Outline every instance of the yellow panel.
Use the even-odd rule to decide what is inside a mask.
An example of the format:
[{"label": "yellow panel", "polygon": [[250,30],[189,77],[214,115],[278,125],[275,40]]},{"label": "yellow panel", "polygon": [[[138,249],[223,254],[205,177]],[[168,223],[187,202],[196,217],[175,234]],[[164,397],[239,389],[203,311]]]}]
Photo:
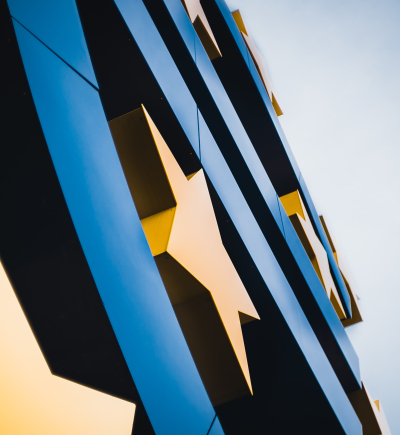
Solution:
[{"label": "yellow panel", "polygon": [[277,101],[273,91],[272,86],[264,59],[261,53],[260,53],[251,37],[248,33],[244,23],[243,19],[239,10],[237,10],[231,13],[241,33],[249,52],[255,66],[263,83],[277,116],[283,115],[283,112],[280,107]]},{"label": "yellow panel", "polygon": [[172,227],[176,209],[176,207],[174,207],[143,219],[141,222],[147,238],[153,256],[156,256],[166,251]]},{"label": "yellow panel", "polygon": [[193,25],[207,53],[208,57],[212,60],[216,58],[221,57],[221,54],[216,44],[204,25],[204,24],[198,15],[194,21],[193,20]]},{"label": "yellow panel", "polygon": [[271,92],[272,98],[272,104],[277,115],[278,116],[284,115],[283,114],[283,112],[278,103],[273,92]]},{"label": "yellow panel", "polygon": [[[154,248],[160,230],[158,225],[148,225],[148,219],[142,222],[153,253],[162,278],[195,361],[212,402],[218,404],[236,397],[252,392],[246,354],[241,329],[242,323],[259,317],[223,245],[208,190],[204,174],[202,170],[188,177],[185,176],[145,109],[142,108],[123,116],[136,119],[146,118],[147,126],[153,138],[152,144],[147,143],[148,155],[139,154],[140,158],[151,159],[157,157],[162,164],[173,196],[176,200],[177,204],[168,240],[164,233],[169,224],[162,224],[162,241]],[[142,181],[136,185],[128,179],[134,201],[147,195],[157,197],[153,190],[158,188],[155,183]],[[128,127],[134,122],[127,121],[118,125],[122,128],[114,138],[125,136],[125,141],[136,143],[136,129]],[[160,252],[166,241],[165,253]],[[154,153],[150,148],[156,148],[159,153]],[[131,159],[138,159],[133,152]],[[147,179],[152,180],[151,174],[147,174]],[[149,167],[159,167],[153,163]],[[120,145],[116,139],[117,150]],[[130,170],[124,168],[125,173]]]},{"label": "yellow panel", "polygon": [[222,57],[217,43],[202,7],[199,0],[181,0],[188,15],[193,24],[196,31],[210,59],[212,60],[218,57]]},{"label": "yellow panel", "polygon": [[130,435],[135,411],[135,405],[52,375],[46,363],[4,271],[0,263],[0,429],[0,433],[6,435],[45,435],[49,434],[66,435],[86,435],[90,434],[103,435]]},{"label": "yellow panel", "polygon": [[293,225],[321,282],[324,287],[331,302],[338,316],[341,320],[346,318],[346,316],[331,274],[327,254],[323,246],[315,232],[304,205],[298,191],[295,191],[280,198],[281,202]]},{"label": "yellow panel", "polygon": [[248,36],[247,30],[244,23],[243,19],[239,10],[237,10],[232,12],[232,15],[238,27],[241,32]]},{"label": "yellow panel", "polygon": [[289,217],[295,214],[297,214],[303,218],[303,220],[307,220],[304,212],[305,208],[301,198],[297,190],[293,192],[279,198],[286,212]]}]

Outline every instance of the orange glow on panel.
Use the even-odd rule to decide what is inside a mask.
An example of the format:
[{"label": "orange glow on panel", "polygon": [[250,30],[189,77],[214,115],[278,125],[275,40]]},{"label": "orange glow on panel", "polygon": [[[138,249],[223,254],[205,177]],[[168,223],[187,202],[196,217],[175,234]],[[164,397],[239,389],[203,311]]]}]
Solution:
[{"label": "orange glow on panel", "polygon": [[6,435],[45,435],[49,434],[66,435],[86,435],[90,434],[103,435],[130,435],[135,411],[135,405],[52,375],[48,367],[4,271],[0,263],[0,429],[0,433]]}]

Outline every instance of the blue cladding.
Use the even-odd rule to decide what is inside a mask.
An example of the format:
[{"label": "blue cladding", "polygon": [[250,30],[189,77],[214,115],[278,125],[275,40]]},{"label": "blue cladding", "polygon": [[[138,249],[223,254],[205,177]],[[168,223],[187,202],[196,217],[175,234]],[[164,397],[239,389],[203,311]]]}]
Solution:
[{"label": "blue cladding", "polygon": [[[191,120],[182,108],[191,108],[195,103],[165,45],[141,1],[115,0],[139,47],[174,111],[179,121],[186,131],[192,131]],[[199,110],[200,154],[202,164],[227,209],[227,202],[230,198],[236,205],[239,198],[243,203],[243,210],[249,210],[246,219],[250,219],[250,228],[257,227],[257,234],[250,237],[249,244],[252,237],[259,239],[256,243],[263,243],[269,253],[269,247],[238,187],[236,181],[228,168],[225,160],[219,156],[220,165],[216,165],[210,157],[210,147],[216,148],[213,152],[220,154],[219,149],[213,138],[201,112]],[[240,124],[239,120],[224,92],[224,91],[203,48],[196,45],[197,63],[212,91],[220,100],[227,117],[231,116],[230,126],[236,132],[234,124]],[[244,152],[253,166],[255,174],[260,167],[259,179],[264,191],[276,221],[283,232],[282,219],[276,194],[247,136],[242,135],[240,143]],[[339,337],[335,337],[341,349],[342,354],[348,359],[344,364],[353,364],[352,371],[358,382],[359,371],[358,362],[347,336],[339,323],[340,328]],[[193,134],[189,138],[194,149],[198,152],[198,137]],[[237,228],[242,238],[247,230],[244,222],[242,228]],[[316,296],[322,290],[319,282],[314,290]],[[309,266],[309,260],[302,248],[303,258]],[[260,258],[260,265],[261,269],[266,266]],[[255,249],[255,255],[264,251]],[[309,269],[315,276],[314,281],[318,279],[314,271]],[[324,304],[320,302],[320,309],[324,308]],[[334,335],[337,322],[332,330]],[[244,211],[241,219],[245,219]],[[274,264],[277,264],[274,256]]]},{"label": "blue cladding", "polygon": [[31,90],[42,127],[69,210],[91,271],[132,376],[156,433],[168,435],[206,434],[215,414],[186,344],[151,254],[127,185],[111,136],[98,94],[94,89],[22,27],[14,21],[16,33]]},{"label": "blue cladding", "polygon": [[[327,308],[326,303],[326,295],[295,232],[285,212],[279,210],[280,204],[270,180],[229,99],[212,64],[209,59],[198,37],[196,35],[196,57],[193,58],[200,73],[199,80],[203,81],[211,96],[207,103],[202,103],[206,108],[199,109],[199,114],[208,126],[207,131],[216,131],[215,123],[219,122],[222,129],[226,125],[235,142],[238,149],[261,193],[259,203],[264,200],[275,220],[286,239],[289,247],[299,266],[322,313],[327,316],[327,321],[342,354],[347,361],[344,365],[350,367],[347,373],[350,378],[354,378],[355,382],[349,381],[352,386],[359,384],[360,379],[358,358],[344,330],[331,306]],[[221,2],[227,21],[232,29],[232,34],[236,34],[236,38],[245,50],[244,55],[248,57],[248,52],[238,29],[224,2]],[[178,73],[174,64],[174,69],[160,71],[155,69],[153,71],[159,81],[163,78],[164,73],[170,76]],[[174,18],[174,9],[180,0],[163,0],[170,14]],[[257,72],[256,77],[261,86],[269,105],[280,129],[279,122]],[[189,20],[187,16],[174,22],[180,32]],[[207,112],[207,106],[210,110],[215,107],[222,116],[219,121]],[[291,227],[286,231],[290,236],[286,236],[282,222],[284,218]],[[146,50],[146,57],[148,64],[152,62],[152,55],[151,51]],[[168,93],[169,82],[163,82],[163,92]],[[208,170],[203,158],[203,150],[201,150],[201,159],[204,169]],[[241,176],[240,169],[233,173],[237,179]],[[251,68],[256,71],[254,65],[251,60]],[[201,130],[200,135],[200,149],[202,145]],[[187,100],[186,93],[183,93],[185,100],[184,105]],[[186,42],[187,38],[182,35],[182,40]],[[190,84],[192,90],[197,84]],[[217,142],[222,150],[221,144],[222,140]],[[230,151],[225,151],[225,159]],[[239,181],[241,189],[243,183]],[[151,33],[148,29],[149,38]]]},{"label": "blue cladding", "polygon": [[334,256],[330,245],[324,230],[320,221],[319,216],[316,210],[310,195],[307,187],[302,176],[300,174],[299,182],[301,190],[304,195],[305,199],[310,211],[318,232],[320,236],[321,241],[328,255],[329,262],[334,275],[336,281],[339,287],[339,291],[342,297],[342,301],[347,308],[347,312],[351,314],[351,303],[350,296],[348,292],[342,276]]},{"label": "blue cladding", "polygon": [[[196,65],[204,81],[236,144],[260,191],[265,202],[266,202],[278,225],[281,227],[279,209],[276,200],[276,193],[266,172],[241,122],[229,99],[211,62],[198,37],[196,37]],[[202,114],[206,119],[206,114]]]},{"label": "blue cladding", "polygon": [[264,86],[249,54],[246,46],[239,30],[224,0],[212,0],[217,4],[241,53],[248,66],[253,79],[257,87],[261,97],[270,115],[276,129],[281,139],[284,148],[292,165],[293,170],[297,177],[300,175],[300,170],[295,159],[290,146],[287,140]]},{"label": "blue cladding", "polygon": [[[141,0],[114,0],[120,12],[146,60],[181,125],[195,152],[199,156],[199,146],[197,120],[197,107],[176,66],[168,52],[162,39]],[[187,16],[182,6],[181,6],[183,13]]]},{"label": "blue cladding", "polygon": [[354,377],[361,388],[361,377],[359,363],[359,359],[327,295],[312,265],[310,260],[289,219],[280,201],[279,203],[281,211],[284,230],[286,239],[296,260],[300,267],[309,287],[323,314],[339,345],[341,350],[345,356]]},{"label": "blue cladding", "polygon": [[214,187],[217,191],[227,211],[262,277],[286,321],[306,359],[343,428],[347,434],[361,434],[361,426],[355,413],[315,335],[289,285],[277,261],[263,235],[241,192],[207,126],[200,113],[199,115],[199,126],[202,155],[202,163]]},{"label": "blue cladding", "polygon": [[351,307],[350,298],[333,255],[332,251],[323,229],[306,185],[302,177],[298,166],[281,126],[257,71],[251,59],[249,62],[248,51],[241,36],[240,32],[224,0],[213,0],[217,5],[226,22],[233,37],[249,68],[251,74],[265,105],[267,108],[276,129],[278,133],[291,165],[294,173],[298,180],[314,221],[318,231],[321,240],[327,252],[331,267],[339,287],[339,291],[342,297],[347,313],[351,314]]},{"label": "blue cladding", "polygon": [[8,0],[11,15],[60,57],[96,87],[98,86],[91,62],[76,5],[74,0]]},{"label": "blue cladding", "polygon": [[207,435],[223,435],[224,433],[219,420],[218,417],[217,417],[214,422],[211,428],[211,429]]},{"label": "blue cladding", "polygon": [[[197,35],[194,35],[195,47],[195,55],[192,54],[192,39],[187,36],[187,27],[190,23],[189,17],[180,13],[183,9],[180,0],[165,0],[164,2],[181,36],[193,58],[201,75],[202,79],[205,83],[223,119],[227,127],[246,163],[265,201],[268,205],[278,225],[280,225],[279,211],[276,201],[275,191],[260,161],[236,112],[233,107],[205,50]],[[122,0],[116,0],[118,6]],[[206,113],[203,113],[204,118],[207,119]]]}]

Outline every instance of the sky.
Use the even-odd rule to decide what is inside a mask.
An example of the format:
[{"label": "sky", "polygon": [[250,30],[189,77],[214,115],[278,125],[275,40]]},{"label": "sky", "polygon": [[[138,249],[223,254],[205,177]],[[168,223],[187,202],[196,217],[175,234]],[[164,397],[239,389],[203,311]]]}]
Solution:
[{"label": "sky", "polygon": [[360,307],[364,322],[346,329],[360,359],[362,379],[373,399],[380,399],[393,435],[400,434],[400,250],[400,85],[400,0],[274,0],[227,0],[230,10],[240,9],[248,30],[265,59],[277,99],[284,113],[280,120],[319,213],[323,215],[330,231],[343,253],[360,297]]}]

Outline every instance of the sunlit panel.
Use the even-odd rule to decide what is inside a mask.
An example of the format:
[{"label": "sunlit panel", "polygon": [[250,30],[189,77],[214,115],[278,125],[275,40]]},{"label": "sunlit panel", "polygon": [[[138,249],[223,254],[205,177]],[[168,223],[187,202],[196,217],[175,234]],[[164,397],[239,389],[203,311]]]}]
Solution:
[{"label": "sunlit panel", "polygon": [[131,434],[135,409],[135,405],[52,375],[47,365],[1,264],[0,265],[0,427],[0,433],[6,435],[72,435],[127,435]]}]

